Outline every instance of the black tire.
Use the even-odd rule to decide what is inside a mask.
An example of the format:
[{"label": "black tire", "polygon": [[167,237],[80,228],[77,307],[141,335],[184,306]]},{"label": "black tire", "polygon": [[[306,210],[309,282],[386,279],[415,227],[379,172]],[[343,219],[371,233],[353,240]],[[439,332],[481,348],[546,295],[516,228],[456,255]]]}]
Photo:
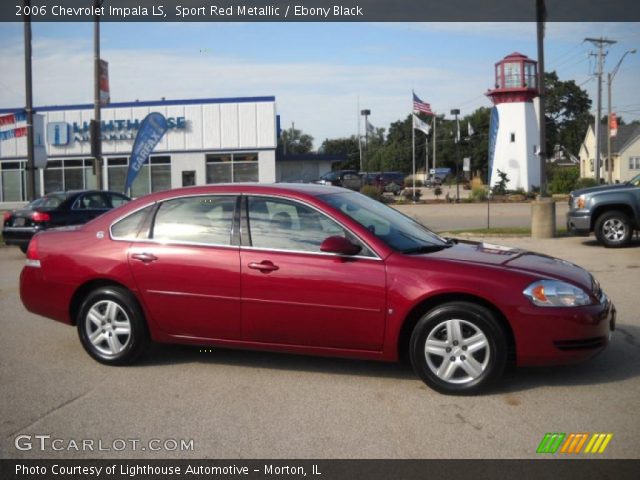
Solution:
[{"label": "black tire", "polygon": [[620,211],[609,211],[600,215],[596,221],[594,229],[596,237],[601,244],[608,248],[618,248],[626,246],[631,242],[633,231],[629,217],[624,213]]},{"label": "black tire", "polygon": [[[145,350],[149,342],[149,334],[144,316],[137,301],[129,291],[123,288],[115,286],[108,286],[99,288],[89,293],[83,302],[76,319],[79,337],[84,348],[91,357],[101,363],[109,365],[125,365],[133,363]],[[128,323],[128,334],[125,332]]]},{"label": "black tire", "polygon": [[[434,308],[422,316],[415,326],[410,341],[409,353],[414,370],[429,387],[443,394],[464,395],[475,394],[487,388],[501,376],[507,361],[508,345],[505,333],[493,314],[487,309],[471,302],[450,302]],[[430,340],[431,348],[439,352],[427,354],[427,340]],[[449,335],[449,325],[456,334]]]},{"label": "black tire", "polygon": [[28,244],[26,245],[19,245],[19,249],[20,249],[22,253],[26,254],[28,249]]}]

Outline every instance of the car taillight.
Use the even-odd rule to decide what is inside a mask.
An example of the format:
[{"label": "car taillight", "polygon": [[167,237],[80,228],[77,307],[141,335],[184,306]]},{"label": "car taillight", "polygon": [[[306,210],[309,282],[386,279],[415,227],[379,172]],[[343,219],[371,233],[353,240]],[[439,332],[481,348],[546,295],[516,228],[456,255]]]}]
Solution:
[{"label": "car taillight", "polygon": [[4,212],[3,217],[3,223],[8,221],[11,217],[11,213],[9,212]]},{"label": "car taillight", "polygon": [[36,234],[30,241],[27,249],[26,256],[26,266],[35,267],[39,268],[41,266],[39,257],[38,244],[38,239]]},{"label": "car taillight", "polygon": [[41,212],[35,211],[31,216],[32,221],[35,222],[46,222],[50,221],[51,218],[49,214],[45,212]]}]

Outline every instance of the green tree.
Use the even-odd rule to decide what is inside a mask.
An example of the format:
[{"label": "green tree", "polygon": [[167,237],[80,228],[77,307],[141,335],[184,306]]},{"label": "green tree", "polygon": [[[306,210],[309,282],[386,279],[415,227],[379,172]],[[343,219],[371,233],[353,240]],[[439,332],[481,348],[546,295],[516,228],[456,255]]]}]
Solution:
[{"label": "green tree", "polygon": [[347,159],[347,160],[336,165],[338,169],[360,169],[360,153],[358,145],[358,140],[356,135],[348,137],[333,139],[325,139],[320,148],[318,153],[337,155],[344,155]]},{"label": "green tree", "polygon": [[592,103],[586,91],[582,89],[572,80],[563,81],[559,79],[557,73],[554,71],[545,73],[545,88],[546,92],[545,107],[547,143],[545,148],[547,153],[553,152],[556,144],[562,145],[571,153],[577,156],[589,124],[594,122],[589,112]]},{"label": "green tree", "polygon": [[283,149],[283,152],[287,154],[302,154],[310,152],[313,147],[313,137],[310,135],[302,132],[302,130],[291,128],[292,129],[283,130],[279,139],[278,146]]}]

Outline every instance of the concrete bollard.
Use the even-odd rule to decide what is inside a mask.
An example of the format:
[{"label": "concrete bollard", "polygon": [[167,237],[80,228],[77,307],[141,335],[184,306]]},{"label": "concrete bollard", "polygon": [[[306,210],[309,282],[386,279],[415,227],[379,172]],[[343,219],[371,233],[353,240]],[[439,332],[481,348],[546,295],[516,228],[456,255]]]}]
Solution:
[{"label": "concrete bollard", "polygon": [[531,203],[531,238],[551,238],[555,237],[556,231],[556,206],[554,201],[550,198],[540,198]]}]

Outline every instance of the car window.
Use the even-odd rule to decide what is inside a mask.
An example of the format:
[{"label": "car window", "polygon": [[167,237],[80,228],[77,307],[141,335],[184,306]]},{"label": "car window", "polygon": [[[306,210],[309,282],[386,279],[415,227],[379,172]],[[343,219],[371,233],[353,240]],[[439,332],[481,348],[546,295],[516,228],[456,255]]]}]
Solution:
[{"label": "car window", "polygon": [[[68,197],[64,194],[51,194],[45,196],[38,200],[34,201],[32,207],[47,209],[53,209],[59,207]],[[36,206],[36,201],[38,203]]]},{"label": "car window", "polygon": [[72,208],[77,210],[94,209],[107,209],[111,208],[107,205],[105,197],[100,193],[96,192],[79,196],[74,203]]},{"label": "car window", "polygon": [[116,208],[130,201],[131,200],[127,197],[123,195],[112,193],[108,193],[107,196],[108,196],[111,203],[112,207]]},{"label": "car window", "polygon": [[231,245],[231,232],[236,199],[232,196],[197,196],[169,200],[162,203],[157,212],[152,230],[152,238],[159,241],[168,242],[182,242],[215,245]]},{"label": "car window", "polygon": [[260,197],[248,197],[248,213],[251,245],[258,248],[310,252],[320,252],[320,245],[327,237],[337,235],[345,237],[362,248],[360,255],[369,256],[374,256],[372,252],[360,241],[336,222],[325,215],[310,207],[299,203],[283,199]]},{"label": "car window", "polygon": [[138,237],[138,234],[143,223],[149,213],[153,209],[154,205],[151,205],[135,212],[120,220],[111,226],[111,234],[113,238],[120,239],[134,239]]}]

